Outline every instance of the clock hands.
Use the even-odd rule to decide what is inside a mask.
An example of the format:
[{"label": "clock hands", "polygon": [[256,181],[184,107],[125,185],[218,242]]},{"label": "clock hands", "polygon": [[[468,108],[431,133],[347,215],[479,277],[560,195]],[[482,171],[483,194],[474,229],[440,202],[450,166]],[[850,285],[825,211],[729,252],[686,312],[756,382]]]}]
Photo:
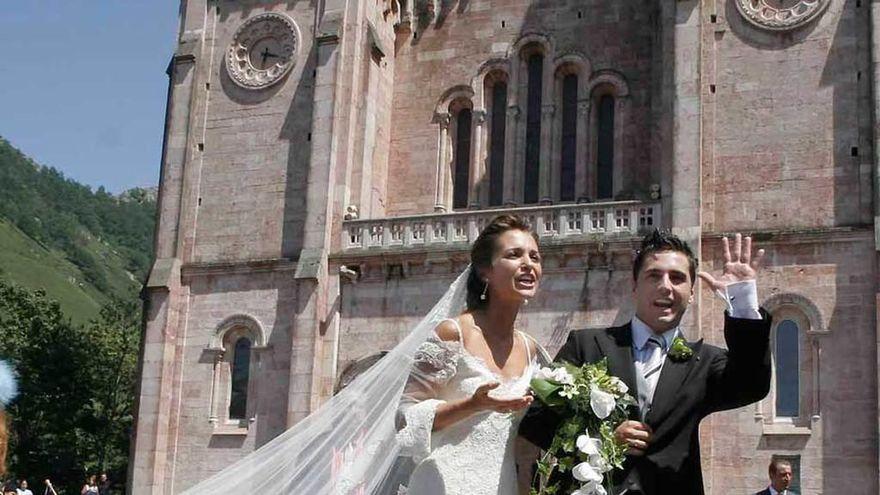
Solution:
[{"label": "clock hands", "polygon": [[261,52],[262,62],[261,64],[264,68],[265,66],[268,58],[280,58],[280,56],[270,52],[268,47],[265,47],[263,51]]}]

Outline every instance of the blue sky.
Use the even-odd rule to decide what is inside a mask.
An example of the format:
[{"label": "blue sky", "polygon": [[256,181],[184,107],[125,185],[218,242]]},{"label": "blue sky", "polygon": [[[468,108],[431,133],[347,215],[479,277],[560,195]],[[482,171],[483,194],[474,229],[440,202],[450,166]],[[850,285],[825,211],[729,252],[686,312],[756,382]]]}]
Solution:
[{"label": "blue sky", "polygon": [[0,66],[0,135],[41,164],[56,167],[67,176],[96,188],[101,185],[115,194],[131,187],[158,185],[158,180],[168,79],[165,72],[175,46],[179,2],[175,0],[29,0],[25,1],[4,1],[0,9],[0,46],[4,47],[4,61]]}]

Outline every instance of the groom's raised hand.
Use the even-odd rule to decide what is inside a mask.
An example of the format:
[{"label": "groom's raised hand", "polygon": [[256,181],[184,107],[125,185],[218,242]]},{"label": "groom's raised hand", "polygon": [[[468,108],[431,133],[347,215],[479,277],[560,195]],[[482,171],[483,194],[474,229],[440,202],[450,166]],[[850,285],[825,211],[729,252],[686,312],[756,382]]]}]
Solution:
[{"label": "groom's raised hand", "polygon": [[741,234],[737,233],[734,240],[733,252],[731,252],[729,240],[726,236],[722,238],[724,262],[722,275],[717,279],[707,272],[701,271],[698,276],[715,291],[724,292],[727,286],[734,283],[755,280],[765,253],[763,249],[759,249],[753,256],[752,249],[752,240],[750,236],[743,238]]}]

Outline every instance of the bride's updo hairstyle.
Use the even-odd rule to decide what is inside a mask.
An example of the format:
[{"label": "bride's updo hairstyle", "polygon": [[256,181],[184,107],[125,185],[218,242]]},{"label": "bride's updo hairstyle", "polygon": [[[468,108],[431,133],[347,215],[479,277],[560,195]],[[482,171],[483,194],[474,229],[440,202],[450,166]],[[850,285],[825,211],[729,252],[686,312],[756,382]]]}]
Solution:
[{"label": "bride's updo hairstyle", "polygon": [[482,230],[473,245],[471,251],[471,268],[467,282],[467,309],[471,311],[485,307],[489,301],[490,295],[487,291],[484,299],[480,299],[486,285],[480,275],[481,270],[491,268],[493,258],[497,248],[497,239],[504,233],[510,230],[519,230],[531,234],[537,244],[538,238],[527,223],[517,215],[511,214],[502,214],[492,219]]}]

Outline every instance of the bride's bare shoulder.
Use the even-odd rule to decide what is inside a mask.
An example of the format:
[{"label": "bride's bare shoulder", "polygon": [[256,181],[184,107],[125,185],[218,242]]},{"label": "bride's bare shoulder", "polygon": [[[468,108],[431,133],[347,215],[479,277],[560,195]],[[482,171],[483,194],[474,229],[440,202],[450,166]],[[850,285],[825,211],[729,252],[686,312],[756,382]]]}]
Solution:
[{"label": "bride's bare shoulder", "polygon": [[532,356],[535,356],[539,346],[536,339],[529,334],[525,332],[521,332],[525,337],[525,341],[528,345],[529,351]]},{"label": "bride's bare shoulder", "polygon": [[460,341],[461,338],[459,328],[460,323],[456,320],[448,319],[439,323],[435,329],[435,332],[440,339],[444,341]]}]

